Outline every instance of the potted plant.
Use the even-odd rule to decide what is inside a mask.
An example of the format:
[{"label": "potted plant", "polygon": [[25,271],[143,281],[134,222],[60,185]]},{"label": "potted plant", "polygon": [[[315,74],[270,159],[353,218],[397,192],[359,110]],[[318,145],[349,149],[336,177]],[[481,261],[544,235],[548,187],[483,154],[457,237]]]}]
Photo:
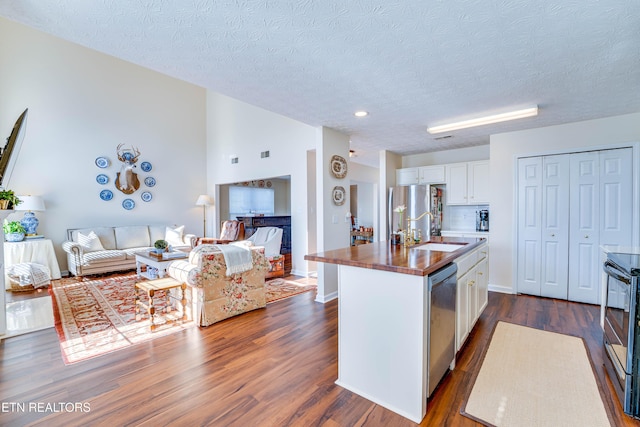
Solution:
[{"label": "potted plant", "polygon": [[7,221],[5,218],[3,225],[3,231],[5,235],[5,241],[10,242],[18,242],[23,240],[25,236],[25,229],[19,221]]},{"label": "potted plant", "polygon": [[166,250],[168,246],[168,242],[165,240],[162,239],[155,241],[154,246],[156,253],[160,254],[166,251]]},{"label": "potted plant", "polygon": [[12,209],[20,203],[21,201],[15,194],[13,190],[5,190],[0,188],[0,209]]}]

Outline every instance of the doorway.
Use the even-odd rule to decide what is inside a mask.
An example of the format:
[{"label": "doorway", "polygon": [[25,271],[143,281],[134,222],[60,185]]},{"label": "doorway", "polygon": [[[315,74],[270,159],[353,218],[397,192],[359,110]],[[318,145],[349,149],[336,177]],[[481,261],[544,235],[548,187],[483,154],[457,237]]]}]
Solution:
[{"label": "doorway", "polygon": [[377,222],[376,185],[372,183],[352,180],[350,184],[350,210],[352,226],[351,245],[357,244],[368,243],[378,240],[379,230],[374,226]]}]

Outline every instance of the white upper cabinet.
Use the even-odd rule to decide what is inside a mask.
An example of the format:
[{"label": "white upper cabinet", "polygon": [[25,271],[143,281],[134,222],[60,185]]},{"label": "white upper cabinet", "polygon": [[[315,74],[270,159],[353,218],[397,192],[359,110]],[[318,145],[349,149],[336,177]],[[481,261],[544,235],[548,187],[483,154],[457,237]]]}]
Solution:
[{"label": "white upper cabinet", "polygon": [[445,183],[445,165],[437,165],[433,166],[428,166],[408,168],[398,169],[396,171],[396,185],[400,186],[404,185],[423,184],[440,184]]},{"label": "white upper cabinet", "polygon": [[477,161],[451,164],[446,165],[446,196],[448,205],[478,205],[489,204],[489,161]]},{"label": "white upper cabinet", "polygon": [[468,198],[467,191],[468,187],[467,170],[467,163],[458,163],[454,164],[450,164],[446,165],[446,192],[445,190],[446,200],[448,205],[464,205],[468,204]]},{"label": "white upper cabinet", "polygon": [[467,188],[468,192],[468,200],[469,204],[477,205],[484,204],[489,204],[489,190],[490,186],[489,177],[489,161],[476,161],[467,163],[468,184]]},{"label": "white upper cabinet", "polygon": [[419,182],[419,168],[406,168],[402,169],[396,169],[396,185],[400,186],[418,184]]},{"label": "white upper cabinet", "polygon": [[446,182],[445,175],[445,165],[436,165],[434,166],[425,166],[419,168],[419,178],[420,184],[442,184]]}]

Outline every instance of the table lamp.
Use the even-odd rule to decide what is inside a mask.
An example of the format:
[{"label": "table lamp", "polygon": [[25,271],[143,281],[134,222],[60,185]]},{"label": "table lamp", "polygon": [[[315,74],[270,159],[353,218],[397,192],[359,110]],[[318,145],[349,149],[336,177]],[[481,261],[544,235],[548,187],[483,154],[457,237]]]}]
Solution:
[{"label": "table lamp", "polygon": [[202,206],[203,208],[203,237],[206,237],[206,206],[212,205],[213,204],[213,200],[207,195],[199,195],[197,200],[196,203],[197,206]]},{"label": "table lamp", "polygon": [[34,211],[45,211],[45,205],[41,196],[35,196],[28,195],[24,196],[17,196],[22,201],[15,208],[15,210],[22,211],[26,211],[23,218],[20,222],[25,229],[25,234],[28,236],[35,236],[37,227],[39,225],[39,221],[36,217]]}]

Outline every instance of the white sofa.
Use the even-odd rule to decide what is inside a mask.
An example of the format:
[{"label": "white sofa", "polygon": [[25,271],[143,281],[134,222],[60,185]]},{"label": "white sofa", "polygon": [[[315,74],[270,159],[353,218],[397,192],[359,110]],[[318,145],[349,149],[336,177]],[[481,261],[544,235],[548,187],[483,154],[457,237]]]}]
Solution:
[{"label": "white sofa", "polygon": [[135,258],[135,252],[143,251],[152,248],[155,241],[162,239],[167,240],[174,249],[190,250],[195,244],[196,236],[192,234],[184,234],[184,226],[177,227],[173,226],[139,225],[135,226],[97,227],[67,230],[67,241],[63,242],[62,247],[66,253],[69,273],[77,276],[81,276],[133,269],[136,267]]}]

